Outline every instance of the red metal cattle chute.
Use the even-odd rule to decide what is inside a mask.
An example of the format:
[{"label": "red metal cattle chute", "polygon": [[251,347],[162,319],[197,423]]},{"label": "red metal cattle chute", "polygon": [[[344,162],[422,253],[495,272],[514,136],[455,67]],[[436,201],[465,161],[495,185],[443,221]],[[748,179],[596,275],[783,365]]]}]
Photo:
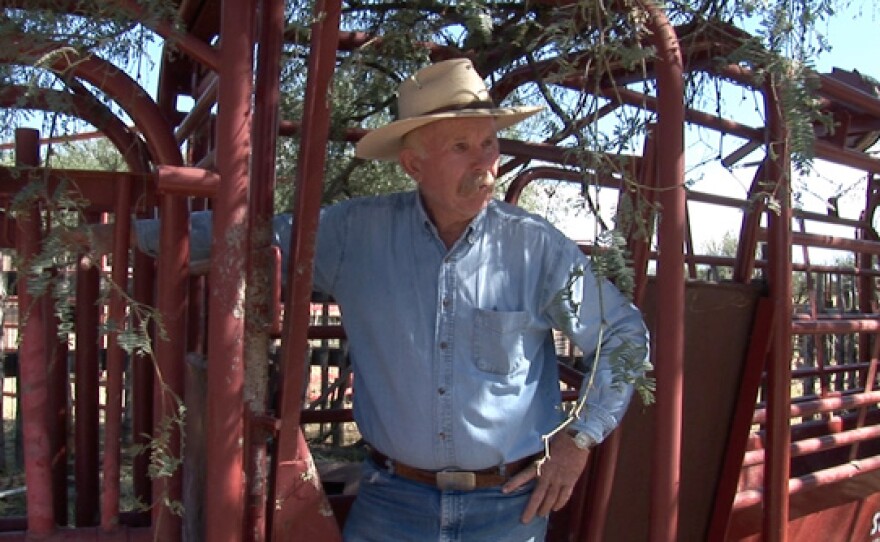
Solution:
[{"label": "red metal cattle chute", "polygon": [[[92,222],[111,212],[116,228],[112,262],[126,262],[132,252],[135,300],[158,308],[167,338],[155,340],[156,370],[144,359],[133,365],[133,435],[156,434],[184,402],[189,412],[204,412],[204,454],[167,478],[149,480],[145,454],[135,458],[133,487],[138,498],[157,503],[151,514],[120,512],[120,453],[124,356],[115,333],[109,335],[103,448],[98,441],[99,402],[97,328],[98,275],[85,265],[78,271],[75,429],[76,527],[65,527],[65,460],[48,469],[50,458],[64,456],[64,428],[72,420],[59,398],[66,383],[58,346],[48,303],[34,302],[20,348],[26,435],[29,443],[27,519],[4,519],[5,539],[181,539],[190,527],[208,540],[337,539],[351,495],[324,495],[300,424],[351,421],[350,409],[303,411],[309,341],[344,339],[340,326],[314,325],[310,273],[330,129],[329,88],[342,53],[383,44],[384,35],[339,30],[345,21],[341,1],[316,2],[309,30],[307,80],[301,119],[279,119],[279,58],[294,35],[285,35],[283,2],[177,2],[178,24],[152,18],[143,5],[123,0],[112,5],[150,25],[177,54],[163,56],[156,102],[116,67],[94,56],[50,55],[65,45],[14,35],[0,56],[5,64],[32,64],[39,55],[56,59],[46,67],[72,80],[76,93],[8,87],[0,89],[2,105],[62,111],[93,123],[125,156],[130,173],[74,172],[40,169],[37,135],[24,132],[16,155],[30,178],[77,179]],[[869,174],[865,213],[858,219],[818,216],[791,208],[789,150],[774,79],[758,84],[748,68],[712,64],[737,45],[738,30],[703,34],[671,26],[658,6],[640,2],[649,31],[645,44],[657,52],[641,74],[619,68],[604,81],[587,69],[560,78],[561,69],[582,59],[552,56],[527,68],[506,70],[499,54],[472,54],[485,71],[504,73],[492,86],[497,102],[534,80],[605,99],[604,111],[627,106],[655,113],[640,157],[609,156],[620,177],[584,171],[557,142],[502,141],[506,173],[533,162],[514,183],[514,192],[534,179],[559,178],[579,183],[584,177],[661,209],[655,234],[628,239],[637,278],[635,297],[653,325],[658,402],[648,410],[633,409],[620,430],[597,452],[572,504],[552,518],[551,540],[625,537],[663,541],[705,537],[712,540],[789,539],[805,531],[821,532],[837,513],[846,514],[855,535],[869,519],[874,500],[855,486],[876,479],[876,332],[873,259],[880,251],[871,223],[877,202],[874,181],[880,162],[852,143],[864,139],[863,126],[880,126],[880,101],[842,78],[818,75],[821,104],[835,115],[840,131],[830,135],[817,127],[816,158],[861,168]],[[764,145],[767,151],[746,200],[695,192],[684,188],[684,123],[704,126],[746,140],[741,153]],[[280,317],[280,261],[269,245],[267,219],[272,211],[278,137],[301,137],[294,207],[297,218],[283,322]],[[767,125],[756,127],[684,107],[683,75],[698,69],[763,93]],[[794,316],[791,274],[850,273],[859,278],[857,312],[831,317],[816,309]],[[731,257],[695,253],[688,204],[695,202],[742,209],[738,253]],[[857,363],[832,364],[821,356],[817,368],[792,369],[792,339],[850,333],[859,343]],[[212,267],[207,277],[189,277],[189,210],[214,208]],[[159,258],[152,260],[127,245],[131,214],[158,213],[162,218]],[[834,247],[851,251],[861,259],[857,270],[792,262],[792,245]],[[34,212],[4,238],[24,255],[36,254],[46,233]],[[792,231],[795,220],[847,225],[859,230],[851,239]],[[268,386],[269,344],[280,336],[282,379],[276,407]],[[694,281],[699,267],[732,269],[733,285]],[[49,2],[2,2],[6,9],[58,9],[83,16],[100,16]],[[792,382],[815,377],[823,380],[819,395],[791,398]],[[82,82],[104,93],[134,120],[134,129],[126,127]],[[208,481],[203,500],[186,496],[186,478],[204,469]],[[199,373],[187,373],[189,355],[206,356],[206,395],[198,396]],[[736,341],[713,364],[700,362],[718,337]],[[859,384],[840,393],[826,384],[835,374],[859,374]],[[5,201],[26,183],[5,168],[1,173]],[[424,49],[435,60],[464,54],[450,46],[425,42]],[[110,320],[122,320],[127,307],[118,294],[109,301]],[[186,519],[173,514],[169,504],[183,500],[195,505]],[[622,85],[639,80],[652,81],[654,94],[640,93]],[[128,282],[128,265],[113,265],[110,275],[117,284]],[[355,142],[365,131],[353,126],[332,137]],[[171,454],[181,454],[181,436],[173,426],[168,444]],[[578,2],[532,2],[547,13]],[[683,455],[701,451],[704,476]],[[176,111],[180,95],[194,99],[189,114]],[[769,190],[780,204],[776,212],[762,195]],[[564,381],[575,384],[579,375],[566,369]],[[626,176],[638,180],[635,187],[620,183]],[[26,291],[18,302],[30,306]],[[709,399],[703,390],[718,387]]]}]

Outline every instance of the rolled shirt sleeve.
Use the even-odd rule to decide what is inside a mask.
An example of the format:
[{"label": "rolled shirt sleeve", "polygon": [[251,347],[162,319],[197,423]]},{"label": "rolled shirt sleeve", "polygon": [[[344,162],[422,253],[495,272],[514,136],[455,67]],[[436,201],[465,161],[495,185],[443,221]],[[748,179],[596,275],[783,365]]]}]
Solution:
[{"label": "rolled shirt sleeve", "polygon": [[643,373],[647,364],[649,336],[640,311],[607,279],[595,275],[588,260],[573,243],[565,243],[560,249],[561,255],[557,262],[568,262],[563,265],[557,265],[549,282],[556,289],[548,291],[549,301],[547,312],[554,326],[565,334],[583,353],[582,368],[586,373],[580,393],[585,398],[585,406],[579,418],[570,426],[587,434],[598,444],[620,423],[633,394],[633,381]]}]

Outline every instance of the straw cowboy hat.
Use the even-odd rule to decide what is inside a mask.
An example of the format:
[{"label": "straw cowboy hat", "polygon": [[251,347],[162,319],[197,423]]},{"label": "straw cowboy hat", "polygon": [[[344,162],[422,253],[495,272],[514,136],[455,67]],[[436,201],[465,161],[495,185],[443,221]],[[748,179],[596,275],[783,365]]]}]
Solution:
[{"label": "straw cowboy hat", "polygon": [[356,155],[361,158],[384,160],[396,160],[405,135],[415,129],[439,120],[457,118],[494,117],[499,130],[511,126],[540,111],[541,106],[496,107],[490,97],[487,87],[469,59],[460,58],[438,62],[422,69],[402,82],[398,92],[398,120],[367,133],[356,145]]}]

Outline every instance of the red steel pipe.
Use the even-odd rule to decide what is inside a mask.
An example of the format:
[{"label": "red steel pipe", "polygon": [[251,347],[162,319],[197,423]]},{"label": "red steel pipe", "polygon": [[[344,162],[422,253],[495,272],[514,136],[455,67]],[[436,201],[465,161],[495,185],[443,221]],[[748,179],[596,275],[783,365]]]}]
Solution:
[{"label": "red steel pipe", "polygon": [[196,167],[160,165],[156,167],[156,188],[158,193],[170,195],[210,198],[216,196],[220,183],[220,177],[217,173]]},{"label": "red steel pipe", "polygon": [[245,491],[244,466],[243,388],[245,383],[244,337],[245,287],[248,232],[248,203],[253,62],[254,28],[256,1],[223,2],[221,9],[219,74],[216,161],[221,185],[216,197],[212,228],[211,268],[208,279],[208,316],[206,449],[210,450],[206,463],[206,478],[210,487],[205,499],[206,541],[240,541],[244,532]]},{"label": "red steel pipe", "polygon": [[[42,144],[82,139],[104,135],[117,148],[131,171],[145,171],[147,151],[141,139],[118,118],[103,104],[93,97],[50,89],[38,89],[14,85],[0,88],[0,106],[8,108],[13,107],[24,107],[56,112],[63,112],[87,121],[94,126],[100,126],[100,132],[92,132],[88,134],[44,138],[40,139]],[[1,150],[6,145],[0,145]]]},{"label": "red steel pipe", "polygon": [[77,268],[76,281],[76,303],[75,400],[75,441],[74,468],[76,489],[75,494],[75,525],[82,527],[96,526],[98,522],[99,486],[99,366],[98,339],[99,321],[98,308],[95,303],[99,296],[99,270],[82,255]]},{"label": "red steel pipe", "polygon": [[115,210],[114,192],[106,188],[127,179],[140,188],[138,205],[145,205],[155,201],[154,190],[148,176],[141,173],[96,171],[64,169],[30,168],[12,168],[0,167],[0,196],[12,196],[30,182],[45,181],[49,193],[53,192],[65,182],[68,186],[75,186],[79,195],[90,200],[85,208],[86,212],[111,212]]},{"label": "red steel pipe", "polygon": [[105,398],[103,473],[103,489],[101,515],[101,526],[106,531],[112,531],[118,526],[120,507],[119,497],[120,493],[122,422],[122,396],[125,353],[119,344],[119,336],[125,326],[126,301],[129,275],[129,244],[131,225],[132,187],[130,182],[124,182],[114,186],[117,202],[115,212],[113,242],[111,279],[113,284],[109,298],[108,317],[110,332],[107,339],[107,356]]},{"label": "red steel pipe", "polygon": [[341,13],[341,0],[318,0],[313,8],[315,17],[312,28],[311,51],[308,61],[308,82],[304,103],[303,133],[308,135],[301,140],[294,207],[296,220],[290,243],[290,262],[287,279],[288,290],[285,309],[284,336],[281,360],[284,383],[279,401],[281,417],[284,422],[278,435],[276,467],[276,482],[273,495],[272,540],[308,540],[334,542],[341,539],[338,524],[324,512],[330,507],[320,485],[299,425],[302,393],[305,387],[305,369],[313,276],[313,265],[321,201],[326,148],[329,131],[329,103],[326,98],[335,68],[337,42]]},{"label": "red steel pipe", "polygon": [[657,53],[657,91],[659,103],[657,129],[657,174],[660,181],[658,202],[663,210],[658,229],[659,256],[657,267],[657,281],[665,286],[658,291],[656,304],[663,309],[663,318],[656,318],[656,328],[653,336],[656,385],[655,428],[651,486],[651,505],[649,523],[650,540],[654,542],[671,542],[677,539],[680,505],[679,494],[681,465],[684,344],[684,282],[682,274],[685,264],[682,248],[684,242],[686,206],[684,183],[684,123],[685,117],[683,67],[680,48],[674,29],[657,5],[640,0],[639,3],[649,16],[647,25]]},{"label": "red steel pipe", "polygon": [[280,96],[280,70],[285,28],[284,3],[271,0],[260,0],[257,67],[255,80],[252,154],[262,158],[253,162],[249,204],[247,284],[247,310],[245,316],[245,344],[244,353],[246,366],[244,396],[245,409],[244,430],[248,445],[245,450],[246,500],[244,541],[263,542],[267,539],[267,510],[269,479],[268,431],[261,421],[269,416],[269,368],[270,334],[280,300],[280,260],[276,260],[277,247],[273,247],[272,225],[274,201],[276,154]]},{"label": "red steel pipe", "polygon": [[[792,404],[789,409],[788,414],[789,418],[806,417],[817,414],[849,409],[874,404],[880,402],[880,391],[873,391],[835,397],[830,397]],[[755,410],[752,423],[762,425],[768,422],[768,413],[766,409],[760,408]]]},{"label": "red steel pipe", "polygon": [[[23,444],[25,460],[25,479],[28,489],[26,498],[29,536],[41,537],[51,535],[55,529],[53,505],[48,403],[48,364],[45,328],[48,316],[43,309],[44,305],[30,290],[28,283],[29,273],[23,273],[19,281],[20,333],[19,362],[19,376],[21,387],[21,404],[23,423]],[[28,209],[18,216],[18,252],[24,264],[21,269],[30,269],[28,264],[41,250],[42,234],[40,206],[38,202],[32,202]],[[29,129],[19,129],[15,131],[16,149],[16,163],[20,165],[37,166],[39,162],[39,132]]]},{"label": "red steel pipe", "polygon": [[[791,457],[798,457],[842,447],[874,439],[880,438],[880,426],[870,426],[802,440],[793,442],[790,448]],[[765,449],[757,449],[746,452],[742,466],[747,467],[763,464],[765,455]]]},{"label": "red steel pipe", "polygon": [[[132,461],[132,481],[134,497],[144,503],[152,503],[152,486],[148,475],[149,465],[149,455],[146,451],[153,429],[153,402],[154,372],[153,361],[146,354],[134,353],[131,359],[132,389],[132,441],[134,445],[142,447],[145,451],[135,455]],[[153,258],[138,250],[134,250],[133,263],[133,297],[136,304],[148,306],[154,305],[155,271]],[[152,338],[156,336],[155,325],[149,325],[138,310],[131,317],[131,324],[134,329],[147,331]]]},{"label": "red steel pipe", "polygon": [[[814,150],[816,157],[833,162],[872,172],[880,172],[880,160],[854,150],[843,148],[824,140],[819,139],[814,142]],[[738,122],[709,114],[698,110],[686,109],[686,121],[748,140],[760,142],[764,141],[764,131]],[[605,89],[601,93],[605,98],[648,110],[657,110],[658,106],[657,98],[624,88]]]},{"label": "red steel pipe", "polygon": [[[218,55],[210,46],[188,34],[177,30],[173,21],[163,20],[157,21],[154,16],[134,0],[115,0],[108,3],[118,8],[133,20],[150,28],[166,40],[174,43],[175,47],[210,69],[216,70],[219,63]],[[84,12],[81,2],[74,0],[12,0],[3,1],[4,7],[13,7],[18,6],[30,9],[43,9],[61,13],[95,16],[95,12]],[[107,9],[104,13],[119,13],[114,9]]]},{"label": "red steel pipe", "polygon": [[[874,456],[864,459],[851,461],[845,464],[813,472],[803,476],[787,480],[786,487],[786,496],[795,495],[808,490],[824,487],[843,481],[880,469],[880,456]],[[768,498],[765,494],[766,490],[754,489],[741,492],[737,494],[733,509],[735,511],[764,503],[765,507]]]},{"label": "red steel pipe", "polygon": [[880,322],[875,318],[862,318],[858,319],[843,319],[797,320],[792,323],[792,332],[799,334],[808,334],[812,335],[825,334],[860,333],[875,333],[880,332]]},{"label": "red steel pipe", "polygon": [[[168,123],[146,91],[128,75],[111,64],[93,55],[83,56],[76,53],[65,44],[35,40],[30,37],[9,39],[0,44],[0,62],[7,63],[33,62],[40,57],[53,58],[51,64],[47,67],[64,76],[71,76],[83,79],[100,88],[128,114],[144,136],[152,158],[156,162],[174,165],[179,165],[181,161],[180,152]],[[65,54],[52,54],[64,47]]]},{"label": "red steel pipe", "polygon": [[222,60],[222,55],[209,45],[187,33],[177,30],[174,22],[162,20],[157,21],[135,0],[114,0],[113,3],[127,11],[134,20],[151,28],[167,41],[173,43],[175,47],[198,62],[203,66],[213,71],[219,71]]},{"label": "red steel pipe", "polygon": [[[44,314],[49,315],[45,331],[49,364],[48,371],[49,384],[48,407],[50,417],[49,422],[51,440],[50,445],[50,452],[52,459],[52,488],[54,504],[55,524],[60,525],[68,525],[68,461],[69,457],[68,438],[68,429],[70,420],[68,354],[68,343],[59,339],[60,316],[54,313],[54,292],[44,296]],[[57,269],[53,275],[57,278]]]},{"label": "red steel pipe", "polygon": [[818,91],[820,95],[830,98],[834,101],[858,110],[862,113],[870,115],[874,117],[880,117],[880,100],[873,96],[859,89],[853,87],[831,76],[823,74],[818,75],[819,86]]},{"label": "red steel pipe", "polygon": [[186,115],[178,126],[175,132],[175,139],[181,143],[190,137],[196,130],[201,125],[209,118],[212,110],[217,101],[217,97],[219,86],[219,78],[214,74],[208,75],[209,83],[205,89],[196,100],[194,106]]},{"label": "red steel pipe", "polygon": [[[789,448],[791,441],[789,412],[791,404],[791,350],[792,322],[790,318],[777,318],[773,337],[768,369],[768,415],[767,435],[769,459],[764,479],[765,503],[762,527],[764,539],[785,542],[788,538],[787,533],[789,494],[786,486],[790,471],[790,459]],[[767,177],[775,186],[775,195],[780,207],[777,213],[769,213],[768,222],[770,294],[775,306],[774,310],[777,315],[792,315],[791,284],[791,243],[790,153],[784,119],[777,96],[778,88],[771,79],[763,91],[770,139],[768,146]]]},{"label": "red steel pipe", "polygon": [[[179,429],[176,421],[179,415],[179,401],[183,400],[186,345],[186,308],[188,277],[189,241],[189,223],[186,202],[179,198],[165,195],[162,200],[157,281],[157,298],[156,307],[162,318],[164,336],[155,342],[155,365],[157,382],[154,391],[153,405],[154,411],[154,439],[164,439],[163,431],[169,431],[167,452],[174,458],[179,458],[181,453]],[[171,477],[153,479],[152,490],[154,499],[153,518],[157,540],[172,542],[180,539],[180,517],[169,509],[167,502],[180,502],[182,477],[180,472],[175,472]]]}]

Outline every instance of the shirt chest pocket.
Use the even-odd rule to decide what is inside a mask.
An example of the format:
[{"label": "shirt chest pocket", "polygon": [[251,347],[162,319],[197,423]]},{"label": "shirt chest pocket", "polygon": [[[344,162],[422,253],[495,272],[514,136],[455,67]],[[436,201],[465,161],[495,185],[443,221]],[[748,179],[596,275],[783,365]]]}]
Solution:
[{"label": "shirt chest pocket", "polygon": [[526,366],[525,343],[527,332],[528,315],[524,312],[506,312],[483,310],[478,309],[475,314],[474,329],[474,357],[477,368],[488,373],[503,375],[508,375],[516,372]]}]

